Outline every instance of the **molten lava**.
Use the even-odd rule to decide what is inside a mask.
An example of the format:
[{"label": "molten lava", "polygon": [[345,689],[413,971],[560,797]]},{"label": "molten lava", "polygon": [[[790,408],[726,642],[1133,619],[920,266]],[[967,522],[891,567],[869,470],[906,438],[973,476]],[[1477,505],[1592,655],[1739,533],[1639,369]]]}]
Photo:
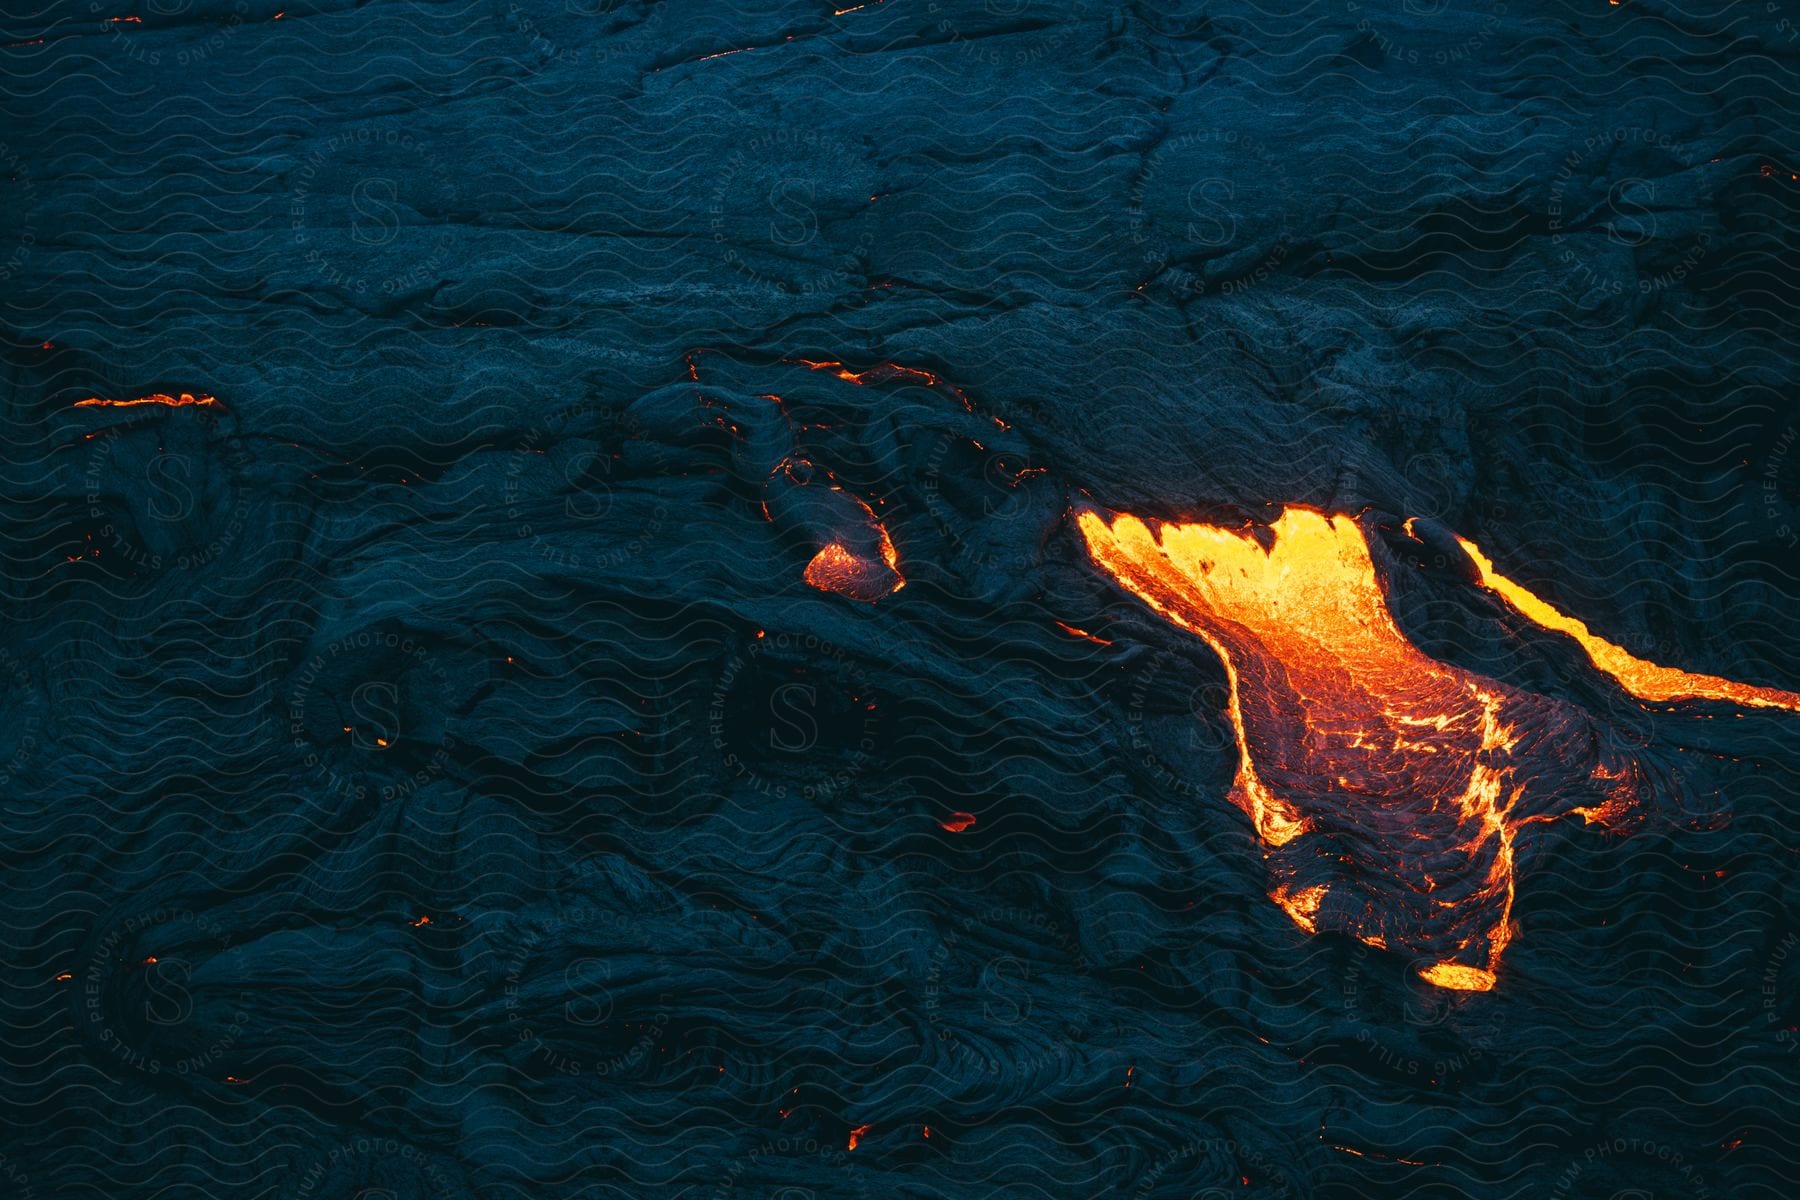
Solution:
[{"label": "molten lava", "polygon": [[93,397],[75,402],[74,407],[134,407],[152,405],[169,407],[212,406],[218,403],[215,397],[206,394],[196,395],[184,392],[176,396],[159,393],[128,399],[113,399]]},{"label": "molten lava", "polygon": [[889,362],[880,363],[860,371],[853,370],[838,360],[815,360],[796,358],[787,361],[818,371],[829,371],[837,377],[859,386],[893,382],[917,384],[943,390],[956,399],[966,411],[975,412],[974,406],[966,394],[933,372],[899,363]]},{"label": "molten lava", "polygon": [[1271,527],[1232,529],[1199,523],[1150,527],[1134,516],[1081,510],[1076,519],[1093,560],[1160,614],[1208,643],[1224,663],[1239,764],[1230,799],[1248,815],[1266,849],[1273,899],[1303,930],[1341,930],[1367,943],[1418,956],[1420,977],[1446,989],[1487,990],[1510,937],[1515,886],[1514,839],[1521,826],[1574,812],[1578,798],[1595,798],[1582,815],[1614,823],[1636,811],[1637,765],[1607,752],[1582,713],[1558,700],[1532,695],[1425,656],[1401,632],[1390,613],[1365,536],[1354,519],[1290,506]]},{"label": "molten lava", "polygon": [[854,553],[839,542],[831,542],[820,549],[804,569],[803,578],[812,587],[867,602],[872,602],[900,588],[904,583],[893,570],[892,561],[883,563]]},{"label": "molten lava", "polygon": [[1524,616],[1542,627],[1566,634],[1578,642],[1594,665],[1639,699],[1661,702],[1700,699],[1729,701],[1743,706],[1777,708],[1800,712],[1800,694],[1777,689],[1741,684],[1710,675],[1694,674],[1638,659],[1617,645],[1593,635],[1582,621],[1564,614],[1522,586],[1499,574],[1490,560],[1473,544],[1459,537],[1459,543],[1479,570],[1481,582]]},{"label": "molten lava", "polygon": [[[867,504],[834,485],[822,488],[815,484],[807,492],[820,516],[818,522],[835,531],[804,568],[803,580],[812,587],[871,603],[904,587],[905,580],[898,570],[898,555],[888,531]],[[770,511],[770,503],[765,500],[765,513]]]}]

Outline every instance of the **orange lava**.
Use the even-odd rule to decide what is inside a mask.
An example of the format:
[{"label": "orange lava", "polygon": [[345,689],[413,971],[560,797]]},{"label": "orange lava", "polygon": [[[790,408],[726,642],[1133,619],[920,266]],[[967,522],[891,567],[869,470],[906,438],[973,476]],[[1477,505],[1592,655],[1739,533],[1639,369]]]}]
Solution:
[{"label": "orange lava", "polygon": [[834,486],[829,490],[848,497],[866,521],[864,528],[857,531],[853,539],[865,542],[872,533],[878,559],[852,549],[841,541],[829,541],[812,558],[803,572],[804,581],[815,588],[871,603],[904,587],[906,579],[899,573],[897,551],[886,529],[866,503]]},{"label": "orange lava", "polygon": [[1422,978],[1437,986],[1453,990],[1480,991],[1490,990],[1495,985],[1495,975],[1490,971],[1455,963],[1437,963],[1423,969],[1420,973]]},{"label": "orange lava", "polygon": [[865,1124],[856,1127],[851,1130],[848,1137],[847,1149],[852,1151],[856,1149],[862,1137],[870,1131],[871,1125]]},{"label": "orange lava", "polygon": [[117,408],[156,405],[169,407],[210,406],[219,404],[216,398],[206,394],[196,395],[184,392],[176,396],[159,393],[128,399],[111,399],[95,397],[77,401],[74,407],[113,407]]},{"label": "orange lava", "polygon": [[921,384],[930,387],[941,387],[952,395],[969,411],[974,412],[973,405],[961,390],[946,383],[942,377],[931,371],[892,362],[879,363],[862,371],[853,370],[838,360],[814,360],[796,358],[788,361],[819,371],[829,371],[839,378],[860,386],[897,381]]},{"label": "orange lava", "polygon": [[1292,892],[1279,888],[1270,897],[1300,926],[1308,932],[1316,932],[1316,919],[1319,908],[1328,889],[1325,885],[1319,884]]},{"label": "orange lava", "polygon": [[867,602],[873,602],[903,587],[904,581],[894,569],[894,559],[890,557],[892,547],[882,530],[883,563],[858,555],[839,542],[828,543],[818,551],[805,568],[802,578],[812,587]]},{"label": "orange lava", "polygon": [[1248,815],[1265,847],[1273,900],[1306,931],[1335,930],[1416,957],[1422,979],[1445,988],[1486,991],[1513,932],[1514,837],[1522,825],[1579,811],[1590,820],[1622,821],[1637,810],[1635,763],[1606,758],[1583,713],[1559,701],[1529,694],[1430,658],[1409,642],[1392,618],[1363,532],[1353,518],[1292,506],[1264,530],[1166,523],[1154,531],[1137,517],[1080,510],[1076,521],[1094,561],[1166,619],[1204,640],[1224,663],[1240,765],[1229,798]]},{"label": "orange lava", "polygon": [[1777,689],[1736,683],[1716,676],[1690,673],[1639,659],[1617,645],[1592,634],[1583,622],[1563,613],[1522,586],[1497,573],[1492,562],[1473,544],[1459,537],[1458,541],[1479,570],[1481,582],[1535,624],[1570,636],[1578,642],[1594,665],[1639,699],[1661,702],[1702,699],[1726,701],[1749,707],[1779,708],[1800,713],[1800,694]]},{"label": "orange lava", "polygon": [[1109,646],[1113,644],[1110,640],[1102,638],[1078,627],[1056,619],[1053,623],[1072,636],[1080,638],[1101,646]]}]

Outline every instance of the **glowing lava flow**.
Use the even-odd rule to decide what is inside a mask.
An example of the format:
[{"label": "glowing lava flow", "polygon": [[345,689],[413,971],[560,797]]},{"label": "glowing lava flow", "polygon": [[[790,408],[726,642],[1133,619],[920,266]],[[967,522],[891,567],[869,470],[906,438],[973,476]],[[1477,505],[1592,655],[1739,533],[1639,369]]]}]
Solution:
[{"label": "glowing lava flow", "polygon": [[1448,989],[1487,990],[1512,932],[1515,834],[1524,825],[1573,812],[1582,793],[1600,798],[1586,813],[1611,822],[1635,810],[1637,770],[1631,761],[1611,758],[1578,709],[1433,660],[1407,641],[1390,614],[1364,534],[1353,518],[1291,507],[1266,529],[1164,524],[1155,532],[1135,516],[1079,511],[1076,521],[1094,561],[1164,617],[1208,642],[1224,663],[1240,761],[1230,799],[1249,816],[1266,850],[1274,900],[1307,932],[1335,928],[1372,945],[1417,955],[1421,978]]},{"label": "glowing lava flow", "polygon": [[212,406],[218,403],[214,396],[203,394],[198,396],[188,393],[182,393],[177,396],[158,393],[129,399],[112,399],[93,397],[75,402],[74,407],[134,407],[152,405],[169,407]]},{"label": "glowing lava flow", "polygon": [[1637,698],[1653,701],[1705,699],[1728,701],[1744,706],[1778,708],[1800,712],[1800,694],[1764,687],[1741,684],[1713,676],[1689,673],[1636,658],[1619,646],[1593,635],[1584,623],[1557,610],[1546,601],[1498,573],[1491,562],[1474,544],[1458,537],[1461,546],[1479,570],[1481,582],[1535,624],[1574,637],[1597,668],[1611,676]]},{"label": "glowing lava flow", "polygon": [[773,522],[779,518],[809,530],[818,548],[803,571],[804,582],[813,587],[870,604],[904,587],[906,582],[899,570],[897,551],[887,529],[868,504],[831,480],[830,472],[793,458],[783,460],[770,476],[763,505],[765,516]]},{"label": "glowing lava flow", "polygon": [[822,547],[805,568],[802,578],[812,587],[870,603],[905,586],[897,568],[897,555],[885,528],[876,523],[874,527],[879,537],[880,564],[856,553],[840,542],[831,542]]}]

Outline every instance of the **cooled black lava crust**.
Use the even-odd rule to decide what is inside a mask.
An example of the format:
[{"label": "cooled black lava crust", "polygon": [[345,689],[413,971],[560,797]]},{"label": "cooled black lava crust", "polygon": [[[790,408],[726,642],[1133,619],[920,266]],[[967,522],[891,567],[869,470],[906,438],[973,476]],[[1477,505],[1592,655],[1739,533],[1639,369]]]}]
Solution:
[{"label": "cooled black lava crust", "polygon": [[[1795,392],[1800,18],[1776,3],[1428,0],[1095,4],[1080,0],[106,0],[20,0],[0,18],[0,854],[0,1195],[25,1198],[1133,1197],[1787,1198],[1800,1190],[1791,1134],[1800,1064],[1800,715],[1717,704],[1644,706],[1589,670],[1573,643],[1509,617],[1454,562],[1393,532],[1411,515],[1475,540],[1509,574],[1644,658],[1761,685],[1800,689],[1800,411]],[[1428,987],[1408,956],[1299,926],[1271,900],[1263,846],[1228,795],[1239,760],[1220,659],[1097,571],[1069,520],[1080,503],[1170,520],[1266,521],[1289,503],[1366,516],[1397,623],[1424,653],[1547,698],[1646,767],[1658,801],[1629,835],[1565,819],[1520,834],[1514,936],[1490,993]]]}]

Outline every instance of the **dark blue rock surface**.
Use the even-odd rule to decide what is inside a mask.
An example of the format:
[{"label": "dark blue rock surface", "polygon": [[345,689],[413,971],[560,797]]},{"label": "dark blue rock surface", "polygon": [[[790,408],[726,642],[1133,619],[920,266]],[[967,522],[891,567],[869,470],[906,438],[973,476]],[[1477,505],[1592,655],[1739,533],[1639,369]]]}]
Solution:
[{"label": "dark blue rock surface", "polygon": [[[1658,661],[1777,687],[1800,688],[1800,413],[1795,390],[1798,14],[1778,4],[1425,0],[1100,4],[1030,0],[682,0],[20,0],[0,20],[0,322],[6,385],[0,472],[0,814],[5,840],[0,1194],[19,1197],[359,1197],[1788,1197],[1797,1193],[1799,716],[1718,706],[1655,712],[1592,677],[1566,642],[1508,626],[1456,570],[1413,562],[1390,586],[1399,620],[1425,651],[1581,705],[1666,774],[1677,799],[1629,838],[1559,821],[1520,839],[1519,935],[1493,993],[1424,987],[1402,956],[1298,928],[1267,899],[1262,849],[1226,794],[1237,763],[1219,660],[1096,573],[1065,519],[1074,499],[1160,517],[1261,518],[1286,503],[1434,518],[1607,637]],[[870,603],[808,586],[802,573],[827,544],[874,563],[886,531],[907,585]],[[184,391],[214,403],[79,406]]]}]

